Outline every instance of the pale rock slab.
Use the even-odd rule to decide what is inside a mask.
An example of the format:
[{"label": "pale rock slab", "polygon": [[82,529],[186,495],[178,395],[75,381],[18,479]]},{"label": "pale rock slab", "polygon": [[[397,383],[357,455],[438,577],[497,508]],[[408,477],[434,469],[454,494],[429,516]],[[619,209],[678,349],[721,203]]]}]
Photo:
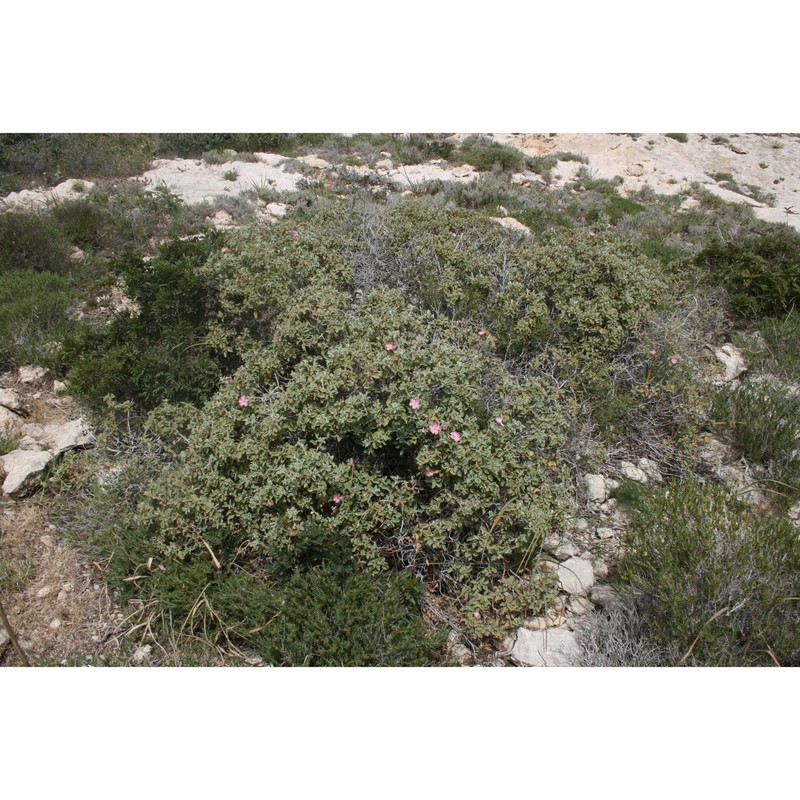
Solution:
[{"label": "pale rock slab", "polygon": [[3,494],[10,497],[20,496],[30,487],[44,470],[49,462],[53,458],[53,454],[47,451],[29,450],[16,450],[0,457],[0,474],[5,473],[5,477],[2,487]]},{"label": "pale rock slab", "polygon": [[581,650],[574,633],[563,628],[549,628],[543,631],[535,631],[522,628],[517,631],[517,636],[510,655],[511,659],[523,666],[554,667],[576,665],[581,654]]},{"label": "pale rock slab", "polygon": [[741,376],[747,369],[741,349],[729,343],[727,343],[714,350],[715,357],[725,366],[725,373],[721,380],[726,383],[730,382]]},{"label": "pale rock slab", "polygon": [[16,425],[18,423],[22,422],[22,417],[18,415],[18,414],[2,405],[0,405],[0,433],[7,432],[7,430],[13,429]]},{"label": "pale rock slab", "polygon": [[16,412],[18,414],[24,414],[25,410],[24,406],[20,398],[19,393],[12,389],[0,389],[0,406],[10,411]]},{"label": "pale rock slab", "polygon": [[557,573],[562,590],[570,594],[585,595],[594,584],[594,574],[592,564],[589,560],[578,558],[569,558],[558,566]]},{"label": "pale rock slab", "polygon": [[27,365],[19,367],[18,372],[18,376],[21,383],[26,384],[32,384],[42,380],[46,376],[47,372],[46,368],[38,366]]},{"label": "pale rock slab", "polygon": [[3,654],[10,641],[10,637],[2,625],[0,625],[0,657]]},{"label": "pale rock slab", "polygon": [[514,218],[509,216],[505,217],[490,217],[491,220],[496,223],[507,229],[517,231],[526,235],[531,235],[531,230],[525,225]]},{"label": "pale rock slab", "polygon": [[30,445],[26,449],[33,449],[36,445],[52,452],[53,455],[58,455],[67,450],[93,445],[93,436],[86,423],[82,418],[65,423],[45,425],[30,423],[22,426],[21,431],[26,437],[23,441],[23,445]]}]

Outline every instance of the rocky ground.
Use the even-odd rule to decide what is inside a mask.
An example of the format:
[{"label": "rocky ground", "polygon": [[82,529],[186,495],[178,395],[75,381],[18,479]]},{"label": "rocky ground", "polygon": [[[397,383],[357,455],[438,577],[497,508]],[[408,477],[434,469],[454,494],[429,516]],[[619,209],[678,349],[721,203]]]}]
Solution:
[{"label": "rocky ground", "polygon": [[[23,650],[37,663],[84,664],[118,653],[127,613],[115,607],[106,591],[102,565],[86,563],[50,519],[47,506],[34,491],[40,478],[70,449],[93,447],[94,439],[75,402],[64,394],[65,387],[43,369],[31,366],[0,376],[0,433],[13,437],[14,445],[0,460],[0,575],[5,609]],[[496,139],[536,156],[570,151],[588,157],[588,166],[601,178],[623,177],[622,192],[649,186],[658,193],[676,194],[698,183],[726,200],[750,204],[760,218],[800,227],[800,196],[800,138],[788,135],[734,134],[712,135],[689,134],[686,143],[662,134],[497,134]],[[478,658],[454,630],[449,640],[450,655],[461,664],[555,666],[583,664],[580,633],[587,618],[616,610],[621,600],[605,580],[622,546],[627,514],[608,493],[621,476],[640,482],[661,482],[655,463],[643,458],[608,463],[603,472],[583,475],[576,500],[579,512],[569,529],[543,543],[549,569],[555,571],[562,591],[546,614],[529,620],[492,653]],[[394,163],[389,152],[373,166],[343,167],[313,156],[295,159],[259,153],[253,161],[232,160],[220,165],[183,159],[156,162],[139,180],[151,187],[166,186],[192,204],[254,188],[296,191],[302,179],[321,179],[336,171],[349,170],[356,175],[372,174],[401,188],[432,179],[467,182],[479,175],[471,166],[452,167],[440,162],[405,166]],[[767,505],[746,465],[735,463],[725,443],[711,437],[700,455],[703,468],[729,484],[755,505]],[[32,209],[55,197],[76,198],[93,184],[69,180],[50,190],[13,193],[0,202],[5,209]],[[713,350],[717,365],[707,380],[733,382],[747,379],[747,368],[740,351],[728,342]],[[0,627],[0,665],[20,665],[20,656]],[[553,185],[564,185],[582,165],[579,161],[559,160]],[[266,204],[263,216],[275,218],[287,212],[280,203]],[[538,174],[519,173],[516,182],[542,181]],[[222,214],[216,221],[223,228],[230,223]],[[133,661],[146,661],[147,653],[134,654]],[[789,513],[797,521],[800,511],[796,505]]]}]

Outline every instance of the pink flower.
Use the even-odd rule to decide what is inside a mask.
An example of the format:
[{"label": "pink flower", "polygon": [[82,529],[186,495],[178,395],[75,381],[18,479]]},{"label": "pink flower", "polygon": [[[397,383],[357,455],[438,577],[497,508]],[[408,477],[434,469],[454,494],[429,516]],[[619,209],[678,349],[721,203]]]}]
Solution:
[{"label": "pink flower", "polygon": [[293,238],[295,239],[299,238],[299,233],[297,230],[293,230],[292,233]]},{"label": "pink flower", "polygon": [[459,442],[461,439],[461,434],[457,431],[452,431],[449,435],[451,439],[455,442]]},{"label": "pink flower", "polygon": [[486,336],[487,332],[485,329],[481,328],[479,330],[478,328],[477,335],[481,337],[482,337]]},{"label": "pink flower", "polygon": [[415,397],[412,397],[409,402],[409,405],[412,409],[417,410],[420,408],[421,404],[419,399]]},{"label": "pink flower", "polygon": [[434,476],[436,474],[434,470],[430,469],[429,469],[424,472],[426,477],[430,478]]},{"label": "pink flower", "polygon": [[434,435],[438,435],[441,430],[441,424],[434,422],[429,425],[429,432]]},{"label": "pink flower", "polygon": [[228,385],[232,384],[232,378],[229,376],[224,376],[222,379],[223,384]]},{"label": "pink flower", "polygon": [[340,504],[343,500],[343,496],[340,492],[335,492],[331,499],[334,504]]},{"label": "pink flower", "polygon": [[480,612],[476,610],[472,612],[472,616],[476,619],[480,619]]},{"label": "pink flower", "polygon": [[499,426],[504,427],[504,424],[502,416],[497,416],[496,418],[495,416],[495,421]]},{"label": "pink flower", "polygon": [[670,362],[672,365],[676,365],[679,361],[678,357],[677,356],[673,356],[670,358]]},{"label": "pink flower", "polygon": [[245,395],[241,395],[238,399],[238,405],[243,408],[249,406],[250,400],[249,396]]},{"label": "pink flower", "polygon": [[594,231],[590,231],[589,234],[590,237],[594,237],[596,236],[596,232]]},{"label": "pink flower", "polygon": [[395,346],[393,342],[386,342],[384,346],[385,350],[390,352],[394,350]]},{"label": "pink flower", "polygon": [[220,250],[220,253],[224,254],[230,252],[229,248],[226,246],[222,246]]},{"label": "pink flower", "polygon": [[655,356],[658,354],[658,350],[654,348],[650,350],[649,353],[651,356]]}]

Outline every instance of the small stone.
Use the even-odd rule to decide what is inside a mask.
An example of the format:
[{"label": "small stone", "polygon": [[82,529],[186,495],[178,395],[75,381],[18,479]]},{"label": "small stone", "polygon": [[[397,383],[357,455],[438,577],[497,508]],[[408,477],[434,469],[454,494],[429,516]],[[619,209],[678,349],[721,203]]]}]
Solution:
[{"label": "small stone", "polygon": [[714,351],[715,356],[725,367],[725,373],[721,380],[724,382],[730,382],[742,375],[747,369],[741,349],[728,342]]},{"label": "small stone", "polygon": [[57,597],[58,601],[63,603],[67,600],[68,596],[67,592],[62,589],[59,593]]},{"label": "small stone", "polygon": [[553,556],[560,561],[563,561],[580,554],[581,550],[576,544],[567,540],[565,540],[560,543],[558,547],[551,551]]},{"label": "small stone", "polygon": [[11,411],[21,414],[25,414],[25,408],[20,398],[19,393],[12,389],[0,389],[0,405]]},{"label": "small stone", "polygon": [[582,615],[591,612],[594,608],[593,603],[585,597],[579,596],[570,597],[567,607],[568,611],[575,615]]},{"label": "small stone", "polygon": [[53,392],[56,394],[60,394],[66,391],[67,385],[65,382],[58,380],[54,380],[53,385]]},{"label": "small stone", "polygon": [[510,216],[508,211],[504,206],[500,205],[499,207],[498,205],[497,211],[500,217],[506,217]]},{"label": "small stone", "polygon": [[593,503],[602,503],[608,498],[608,490],[605,476],[598,474],[586,474],[583,479],[587,494],[588,500]]},{"label": "small stone", "polygon": [[63,584],[62,588],[64,592],[69,592],[73,590],[73,584],[70,582],[66,582],[68,583]]},{"label": "small stone", "polygon": [[15,497],[21,496],[30,489],[44,470],[54,455],[49,452],[25,450],[19,449],[6,454],[0,458],[0,474],[5,473],[5,477],[2,487],[2,491],[5,495]]},{"label": "small stone", "polygon": [[638,460],[637,465],[648,477],[648,478],[656,483],[662,483],[663,479],[656,463],[650,459],[649,459],[643,457]]},{"label": "small stone", "polygon": [[577,531],[584,531],[588,530],[590,526],[588,520],[584,518],[580,518],[575,521],[573,525],[573,529]]},{"label": "small stone", "polygon": [[51,592],[51,586],[44,586],[37,591],[36,597],[40,599],[48,596]]},{"label": "small stone", "polygon": [[789,518],[793,520],[797,520],[800,519],[800,502],[799,502],[790,507],[787,513]]},{"label": "small stone", "polygon": [[0,625],[0,657],[10,642],[10,638],[4,628]]},{"label": "small stone", "polygon": [[571,666],[575,664],[580,656],[580,649],[575,634],[563,628],[551,628],[545,631],[534,631],[524,628],[520,628],[517,633],[517,637],[510,654],[512,659],[517,663],[524,666],[539,666],[544,667]]},{"label": "small stone", "polygon": [[18,376],[21,383],[28,384],[32,384],[38,382],[46,376],[47,370],[43,367],[27,365],[19,367],[18,372]]},{"label": "small stone", "polygon": [[394,166],[393,162],[387,158],[377,161],[375,165],[377,169],[392,169]]},{"label": "small stone", "polygon": [[614,529],[610,527],[598,527],[595,531],[595,535],[601,540],[613,538],[616,534]]},{"label": "small stone", "polygon": [[50,623],[49,627],[54,630],[58,630],[61,626],[61,620],[56,618],[57,619],[52,620]]},{"label": "small stone", "polygon": [[619,465],[619,472],[626,478],[641,483],[648,483],[649,480],[647,474],[641,469],[630,462],[626,461],[621,461]]},{"label": "small stone", "polygon": [[269,203],[266,207],[267,212],[271,215],[275,217],[282,217],[286,216],[287,212],[287,205],[280,203]]},{"label": "small stone", "polygon": [[562,590],[568,594],[585,594],[591,587],[594,583],[594,577],[592,565],[590,561],[584,559],[574,558],[570,558],[558,566],[557,571],[558,577]]}]

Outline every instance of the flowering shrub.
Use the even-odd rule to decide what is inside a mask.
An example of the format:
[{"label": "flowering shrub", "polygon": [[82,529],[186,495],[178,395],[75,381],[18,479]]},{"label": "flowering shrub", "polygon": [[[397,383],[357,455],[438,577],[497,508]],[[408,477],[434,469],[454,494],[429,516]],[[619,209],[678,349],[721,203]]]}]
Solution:
[{"label": "flowering shrub", "polygon": [[[302,312],[311,329],[324,328],[331,309],[319,303],[317,286],[298,291],[291,309],[275,319],[275,339],[270,346],[251,349],[237,375],[207,403],[184,457],[166,469],[139,509],[137,522],[148,543],[144,549],[169,571],[179,571],[213,552],[224,570],[252,565],[279,581],[296,569],[342,559],[375,576],[392,569],[412,573],[451,596],[462,610],[465,623],[478,633],[497,632],[541,609],[553,581],[532,558],[562,513],[566,485],[557,450],[567,432],[558,389],[537,378],[514,378],[474,335],[474,330],[408,307],[399,291],[375,291],[346,314],[333,334],[315,342],[306,355],[284,321]],[[238,399],[250,397],[244,414]]]}]

